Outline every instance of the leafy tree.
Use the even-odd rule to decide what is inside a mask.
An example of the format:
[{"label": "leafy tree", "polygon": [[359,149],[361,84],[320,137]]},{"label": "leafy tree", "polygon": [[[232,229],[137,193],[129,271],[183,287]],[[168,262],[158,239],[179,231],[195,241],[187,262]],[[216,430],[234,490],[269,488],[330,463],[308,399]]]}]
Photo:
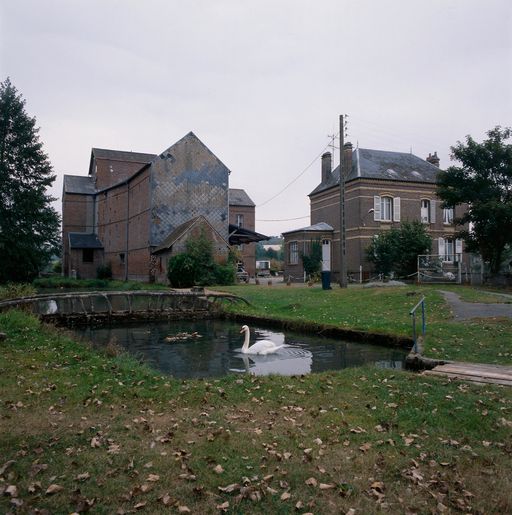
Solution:
[{"label": "leafy tree", "polygon": [[55,179],[48,156],[44,153],[39,137],[35,118],[29,117],[25,110],[25,102],[7,77],[0,85],[0,283],[11,281],[25,281],[33,279],[48,262],[59,246],[59,216],[50,204],[54,199],[45,192]]},{"label": "leafy tree", "polygon": [[235,268],[232,262],[225,265],[221,265],[215,262],[213,254],[213,246],[203,230],[198,237],[189,239],[186,244],[186,252],[177,254],[169,259],[168,266],[168,278],[172,287],[184,288],[198,285],[201,286],[207,286],[217,284],[227,285],[233,283],[235,278]]},{"label": "leafy tree", "polygon": [[370,262],[374,263],[377,272],[388,276],[392,270],[399,276],[405,277],[417,271],[417,255],[429,253],[432,245],[432,240],[426,229],[426,226],[418,221],[404,221],[399,228],[392,228],[388,231],[383,232],[372,239],[372,241],[367,249],[367,255]]},{"label": "leafy tree", "polygon": [[467,210],[454,220],[457,225],[471,224],[471,230],[463,230],[458,234],[465,240],[468,251],[478,251],[485,261],[489,262],[491,273],[495,274],[499,271],[506,245],[512,245],[512,145],[505,142],[512,137],[512,129],[497,127],[487,132],[488,138],[480,144],[468,135],[465,143],[458,142],[451,149],[451,158],[461,163],[461,166],[452,166],[439,174],[437,194],[443,202],[443,207],[456,207],[467,203]]},{"label": "leafy tree", "polygon": [[316,275],[320,272],[321,268],[322,258],[322,248],[321,244],[319,240],[315,240],[310,242],[310,248],[308,254],[302,254],[301,256],[303,263],[304,270],[307,276],[311,277]]}]

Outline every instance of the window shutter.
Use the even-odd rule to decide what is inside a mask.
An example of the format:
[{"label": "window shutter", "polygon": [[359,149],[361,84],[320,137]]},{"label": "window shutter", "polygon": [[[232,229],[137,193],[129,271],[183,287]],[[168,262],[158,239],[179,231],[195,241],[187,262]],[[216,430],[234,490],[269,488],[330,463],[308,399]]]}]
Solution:
[{"label": "window shutter", "polygon": [[381,219],[381,200],[380,196],[374,196],[374,221],[380,221]]},{"label": "window shutter", "polygon": [[438,242],[438,252],[440,256],[442,256],[443,259],[445,255],[445,242],[443,238],[441,237],[439,237]]},{"label": "window shutter", "polygon": [[393,202],[393,221],[399,222],[400,220],[400,197],[394,197]]},{"label": "window shutter", "polygon": [[430,222],[433,224],[437,223],[436,222],[436,200],[432,199],[430,202]]},{"label": "window shutter", "polygon": [[458,254],[462,254],[462,240],[460,239],[456,239],[455,246],[455,253]]}]

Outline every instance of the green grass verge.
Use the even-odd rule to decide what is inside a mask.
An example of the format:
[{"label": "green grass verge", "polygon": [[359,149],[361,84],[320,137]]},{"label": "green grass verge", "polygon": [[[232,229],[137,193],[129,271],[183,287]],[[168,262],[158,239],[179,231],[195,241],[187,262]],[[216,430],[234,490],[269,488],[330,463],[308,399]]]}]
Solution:
[{"label": "green grass verge", "polygon": [[250,285],[240,285],[221,289],[239,295],[251,302],[250,307],[240,303],[224,306],[227,311],[279,320],[284,320],[307,324],[312,323],[383,334],[392,334],[412,337],[412,324],[409,312],[423,295],[426,299],[427,331],[425,345],[425,354],[430,357],[461,361],[503,364],[512,364],[512,319],[478,319],[461,322],[453,321],[450,309],[438,289],[450,290],[461,294],[463,299],[477,301],[489,295],[469,287],[437,286],[408,286],[404,287],[332,289],[326,292],[319,287],[269,287]]},{"label": "green grass verge", "polygon": [[[298,377],[270,377],[232,376],[217,380],[176,380],[160,375],[123,355],[109,357],[25,314],[15,311],[0,315],[0,329],[8,335],[1,344],[0,391],[0,512],[66,513],[87,511],[100,514],[125,513],[138,509],[146,513],[186,512],[185,507],[194,513],[347,513],[352,507],[356,513],[432,513],[437,512],[510,513],[512,480],[512,392],[507,388],[468,385],[394,371],[365,368]],[[370,305],[378,295],[395,307],[410,301],[387,292],[364,293]],[[303,293],[293,302],[303,305],[310,297],[323,306],[318,292]],[[398,321],[406,332],[405,318]],[[330,292],[331,300],[341,294]]]}]

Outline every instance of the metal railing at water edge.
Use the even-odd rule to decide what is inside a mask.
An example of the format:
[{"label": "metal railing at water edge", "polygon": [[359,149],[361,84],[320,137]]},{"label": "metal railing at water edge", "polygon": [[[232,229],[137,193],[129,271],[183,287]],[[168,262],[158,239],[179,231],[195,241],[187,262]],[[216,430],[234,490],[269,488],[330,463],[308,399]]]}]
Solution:
[{"label": "metal railing at water edge", "polygon": [[410,314],[412,317],[413,342],[413,350],[416,354],[418,350],[417,347],[417,339],[416,318],[416,311],[421,305],[422,327],[422,335],[424,338],[426,331],[426,327],[425,304],[425,298],[424,295],[421,299],[410,312]]}]

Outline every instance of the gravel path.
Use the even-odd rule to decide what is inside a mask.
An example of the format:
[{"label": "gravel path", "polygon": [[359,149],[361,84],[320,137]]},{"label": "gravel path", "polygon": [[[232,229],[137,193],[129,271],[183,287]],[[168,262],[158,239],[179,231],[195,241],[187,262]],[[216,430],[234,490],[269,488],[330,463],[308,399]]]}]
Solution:
[{"label": "gravel path", "polygon": [[473,318],[490,318],[505,317],[512,318],[512,304],[507,304],[497,303],[493,304],[487,303],[474,303],[461,301],[458,295],[452,292],[440,290],[446,300],[449,304],[454,314],[454,318],[458,321],[463,320],[467,320]]}]

